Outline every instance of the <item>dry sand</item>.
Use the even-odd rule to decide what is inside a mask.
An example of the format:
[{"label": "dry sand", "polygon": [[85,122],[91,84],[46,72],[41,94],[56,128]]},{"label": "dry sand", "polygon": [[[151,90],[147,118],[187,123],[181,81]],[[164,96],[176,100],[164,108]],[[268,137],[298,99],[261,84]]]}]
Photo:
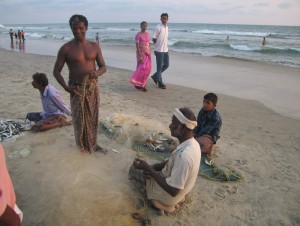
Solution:
[{"label": "dry sand", "polygon": [[[72,126],[60,128],[38,134],[27,132],[22,136],[3,142],[7,158],[7,163],[15,188],[18,206],[24,211],[24,226],[90,225],[139,225],[130,217],[133,212],[143,210],[152,220],[154,225],[299,225],[300,193],[300,138],[299,133],[300,121],[282,116],[256,101],[240,99],[231,96],[221,95],[215,90],[210,90],[219,94],[218,109],[224,118],[220,141],[218,141],[216,162],[220,165],[225,164],[238,170],[244,177],[242,181],[230,183],[211,181],[199,176],[192,193],[192,201],[182,213],[175,216],[159,216],[155,210],[143,208],[143,203],[130,187],[127,177],[128,170],[136,153],[130,149],[129,143],[119,144],[102,135],[98,136],[99,144],[110,149],[116,149],[120,153],[110,152],[106,155],[98,153],[92,155],[82,156],[75,146]],[[128,81],[132,72],[127,70],[108,67],[107,73],[99,79],[101,94],[100,119],[115,113],[124,115],[141,126],[156,126],[167,131],[174,108],[188,106],[197,114],[205,92],[198,90],[168,84],[167,90],[157,89],[149,79],[147,94],[134,89]],[[67,103],[69,98],[53,78],[52,73],[55,57],[17,53],[0,49],[0,101],[1,105],[0,118],[24,118],[27,112],[42,110],[38,92],[31,85],[31,75],[38,71],[48,74],[50,83],[59,89]],[[8,154],[28,147],[30,154],[23,158],[9,159]],[[251,73],[251,67],[243,73]],[[66,68],[64,74],[66,79],[68,72]],[[286,74],[290,73],[287,67]],[[264,70],[268,71],[269,66]]]}]

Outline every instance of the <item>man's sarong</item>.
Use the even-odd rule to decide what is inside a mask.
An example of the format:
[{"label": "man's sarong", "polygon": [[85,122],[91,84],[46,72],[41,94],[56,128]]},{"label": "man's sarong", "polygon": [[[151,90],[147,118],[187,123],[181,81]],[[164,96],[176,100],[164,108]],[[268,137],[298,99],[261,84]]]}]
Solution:
[{"label": "man's sarong", "polygon": [[96,151],[96,146],[98,122],[99,107],[100,101],[98,84],[97,80],[93,79],[88,79],[88,76],[85,76],[84,83],[80,83],[69,81],[69,86],[72,88],[77,88],[76,94],[72,95],[70,100],[71,104],[72,118],[74,129],[76,144],[80,147],[81,151],[88,152],[92,152]]}]

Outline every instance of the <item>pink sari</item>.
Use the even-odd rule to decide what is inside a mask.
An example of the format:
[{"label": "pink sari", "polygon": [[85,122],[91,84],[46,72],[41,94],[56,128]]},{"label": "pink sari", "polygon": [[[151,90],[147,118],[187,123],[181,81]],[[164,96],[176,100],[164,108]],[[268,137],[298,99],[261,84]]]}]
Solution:
[{"label": "pink sari", "polygon": [[152,65],[151,59],[150,38],[149,34],[147,32],[143,33],[139,32],[135,37],[136,43],[140,43],[139,44],[144,62],[143,64],[139,63],[139,56],[138,52],[136,53],[137,61],[138,64],[136,70],[130,79],[130,82],[135,86],[145,88],[147,79],[151,71]]}]

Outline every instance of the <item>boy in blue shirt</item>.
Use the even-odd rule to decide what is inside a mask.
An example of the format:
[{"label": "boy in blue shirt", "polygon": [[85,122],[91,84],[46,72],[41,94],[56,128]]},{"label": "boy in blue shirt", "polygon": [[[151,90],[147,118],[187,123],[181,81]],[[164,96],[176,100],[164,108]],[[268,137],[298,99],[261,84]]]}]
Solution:
[{"label": "boy in blue shirt", "polygon": [[200,110],[197,117],[197,126],[194,130],[195,138],[198,142],[200,144],[201,152],[210,156],[212,155],[212,150],[213,144],[216,144],[217,140],[221,137],[219,136],[222,123],[222,119],[220,114],[219,113],[216,109],[216,107],[218,99],[217,95],[213,93],[209,93],[204,96],[203,102],[203,106]]}]

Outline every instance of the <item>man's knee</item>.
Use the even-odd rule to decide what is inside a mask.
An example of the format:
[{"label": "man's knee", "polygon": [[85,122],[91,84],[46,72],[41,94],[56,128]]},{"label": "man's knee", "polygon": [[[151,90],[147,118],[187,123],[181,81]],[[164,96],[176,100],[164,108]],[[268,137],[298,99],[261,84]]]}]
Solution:
[{"label": "man's knee", "polygon": [[27,113],[26,118],[27,119],[30,121],[32,121],[37,122],[41,120],[43,118],[40,116],[40,112],[29,112],[31,113]]},{"label": "man's knee", "polygon": [[58,127],[70,125],[71,124],[66,121],[66,116],[62,115],[54,115],[56,116],[51,116],[42,120],[41,120],[37,122],[32,126],[31,131],[36,132],[40,132],[52,129]]}]

